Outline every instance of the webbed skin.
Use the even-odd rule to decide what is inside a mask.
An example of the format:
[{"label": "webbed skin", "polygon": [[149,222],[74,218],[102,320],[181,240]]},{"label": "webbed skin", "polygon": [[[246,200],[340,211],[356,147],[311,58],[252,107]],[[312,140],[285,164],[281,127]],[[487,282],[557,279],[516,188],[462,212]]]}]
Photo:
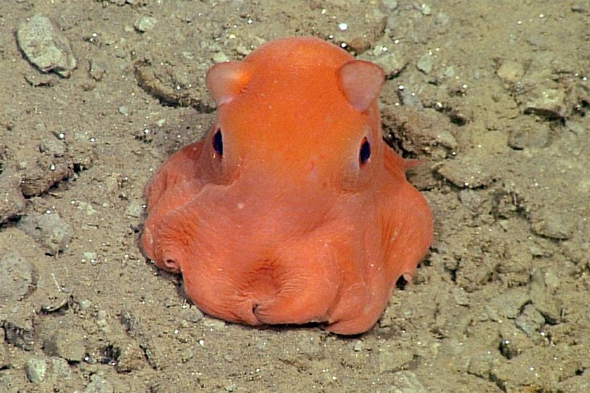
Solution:
[{"label": "webbed skin", "polygon": [[382,69],[370,63],[354,59],[340,48],[315,38],[301,37],[276,40],[260,47],[241,61],[217,64],[207,74],[207,86],[218,106],[217,119],[204,140],[189,145],[174,154],[163,164],[146,189],[148,214],[141,240],[144,253],[160,268],[182,274],[187,295],[204,312],[222,319],[251,325],[321,323],[327,330],[340,334],[359,334],[371,328],[383,312],[397,280],[403,275],[408,281],[432,242],[432,217],[426,201],[405,178],[406,163],[383,143],[377,100],[384,79]]}]

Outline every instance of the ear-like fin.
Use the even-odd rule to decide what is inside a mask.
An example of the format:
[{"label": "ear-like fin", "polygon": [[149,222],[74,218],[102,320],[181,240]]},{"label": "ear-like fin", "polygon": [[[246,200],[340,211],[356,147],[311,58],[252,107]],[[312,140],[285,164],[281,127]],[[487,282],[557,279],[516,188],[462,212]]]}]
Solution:
[{"label": "ear-like fin", "polygon": [[338,72],[338,77],[341,88],[347,100],[357,111],[361,112],[365,111],[378,96],[384,81],[384,72],[380,67],[372,63],[361,60],[352,60],[342,65]]},{"label": "ear-like fin", "polygon": [[225,62],[214,65],[208,72],[206,78],[206,85],[216,103],[219,106],[232,100],[242,91],[250,79],[250,74],[248,65],[243,62]]}]

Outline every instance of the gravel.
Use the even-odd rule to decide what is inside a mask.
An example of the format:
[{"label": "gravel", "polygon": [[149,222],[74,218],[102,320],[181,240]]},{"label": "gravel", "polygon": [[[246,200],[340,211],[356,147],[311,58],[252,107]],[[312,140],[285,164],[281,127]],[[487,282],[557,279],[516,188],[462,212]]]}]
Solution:
[{"label": "gravel", "polygon": [[36,14],[27,21],[21,24],[17,32],[17,39],[19,47],[30,62],[43,72],[48,72],[53,71],[66,78],[70,76],[72,71],[76,68],[77,62],[68,40],[52,22],[50,19],[40,14]]}]

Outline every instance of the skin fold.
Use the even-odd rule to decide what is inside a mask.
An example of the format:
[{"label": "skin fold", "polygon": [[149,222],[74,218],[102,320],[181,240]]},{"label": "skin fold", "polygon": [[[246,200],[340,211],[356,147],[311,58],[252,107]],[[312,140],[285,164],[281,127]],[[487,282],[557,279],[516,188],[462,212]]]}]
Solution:
[{"label": "skin fold", "polygon": [[432,242],[432,216],[426,201],[405,178],[406,163],[383,143],[377,101],[384,78],[382,70],[372,63],[356,60],[340,48],[315,38],[301,37],[275,40],[263,45],[241,61],[216,64],[207,74],[207,87],[218,105],[217,118],[204,140],[186,146],[171,156],[160,168],[146,188],[147,217],[141,239],[144,254],[160,268],[182,274],[187,296],[204,312],[224,320],[252,325],[320,323],[329,331],[346,335],[363,333],[373,326],[384,310],[397,280],[402,276],[408,281]]}]

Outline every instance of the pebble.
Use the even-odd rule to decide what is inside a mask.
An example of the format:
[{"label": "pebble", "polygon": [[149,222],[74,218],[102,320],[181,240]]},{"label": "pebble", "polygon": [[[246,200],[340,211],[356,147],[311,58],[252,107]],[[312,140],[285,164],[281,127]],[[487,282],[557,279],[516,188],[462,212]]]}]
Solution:
[{"label": "pebble", "polygon": [[226,325],[227,324],[223,321],[218,319],[212,318],[207,318],[203,320],[203,326],[212,330],[220,331],[225,329]]},{"label": "pebble", "polygon": [[476,188],[488,185],[492,182],[493,178],[486,168],[485,164],[475,157],[464,157],[445,162],[442,166],[437,169],[437,172],[446,179],[458,187],[463,188]]},{"label": "pebble", "polygon": [[142,16],[135,22],[134,26],[136,30],[142,33],[152,30],[155,26],[157,22],[157,19],[153,17],[146,16]]},{"label": "pebble", "polygon": [[13,304],[23,298],[33,287],[35,282],[33,266],[30,261],[14,250],[5,250],[0,257],[0,283],[0,305],[7,304]]},{"label": "pebble", "polygon": [[562,308],[562,304],[559,298],[554,295],[559,285],[559,279],[551,268],[546,270],[547,271],[539,270],[534,271],[531,278],[529,293],[534,306],[543,316],[548,323],[555,324],[561,320]]},{"label": "pebble", "polygon": [[407,61],[405,59],[401,59],[399,54],[389,52],[388,54],[382,55],[374,60],[374,63],[381,67],[384,70],[386,77],[390,78],[395,76],[399,74],[403,68],[407,65]]},{"label": "pebble", "polygon": [[56,255],[67,248],[71,239],[73,231],[71,226],[61,218],[61,217],[56,211],[49,214],[30,213],[22,218],[19,224],[20,229],[37,241],[43,247],[45,252],[49,255]]},{"label": "pebble", "polygon": [[572,237],[575,227],[576,221],[561,212],[546,207],[531,213],[530,218],[532,230],[538,235],[549,238],[559,240],[566,240]]},{"label": "pebble", "polygon": [[427,4],[422,3],[420,7],[423,15],[428,16],[432,14],[432,12],[431,7]]},{"label": "pebble", "polygon": [[379,372],[382,373],[392,372],[400,370],[403,366],[407,364],[413,360],[414,356],[413,352],[405,348],[400,348],[398,347],[394,348],[388,347],[390,348],[383,348],[379,354]]},{"label": "pebble", "polygon": [[64,142],[54,137],[44,138],[39,144],[39,152],[55,157],[62,157],[66,152],[66,146]]},{"label": "pebble", "polygon": [[353,351],[357,352],[361,352],[364,348],[364,344],[363,341],[359,340],[357,340],[354,345],[353,347]]},{"label": "pebble", "polygon": [[47,362],[43,359],[29,359],[25,366],[25,370],[27,377],[29,381],[36,384],[40,384],[44,381],[47,370]]},{"label": "pebble", "polygon": [[486,201],[480,192],[474,190],[468,189],[464,189],[459,192],[458,196],[461,204],[471,211],[477,213]]},{"label": "pebble", "polygon": [[317,359],[321,357],[322,350],[323,348],[321,344],[317,338],[311,335],[307,335],[297,341],[296,347],[299,354],[305,357],[310,360]]},{"label": "pebble", "polygon": [[516,318],[515,323],[518,328],[522,331],[530,338],[535,338],[538,336],[538,332],[545,323],[545,319],[541,313],[531,304],[528,304],[524,309],[522,313]]},{"label": "pebble", "polygon": [[566,104],[566,95],[564,90],[548,88],[542,85],[539,85],[522,96],[525,101],[524,110],[524,114],[535,114],[551,120],[564,119],[568,111],[568,107]]},{"label": "pebble", "polygon": [[138,370],[142,368],[146,365],[145,355],[141,349],[137,344],[133,343],[129,343],[123,347],[117,361],[116,368],[117,372],[122,373],[127,373],[132,372]]},{"label": "pebble", "polygon": [[417,377],[413,372],[409,371],[400,371],[393,374],[393,388],[387,391],[394,393],[427,393],[426,389],[421,383]]},{"label": "pebble", "polygon": [[529,127],[527,126],[515,128],[510,131],[508,142],[508,146],[516,150],[521,150],[527,148],[544,148],[549,144],[550,132],[550,127],[546,126],[543,124],[539,124],[534,127]]},{"label": "pebble", "polygon": [[20,189],[21,177],[16,171],[5,167],[6,168],[0,169],[0,224],[1,224],[20,213],[24,208],[26,204],[26,201]]},{"label": "pebble", "polygon": [[96,81],[101,81],[104,76],[106,72],[106,71],[105,67],[93,60],[90,61],[89,73],[90,77]]},{"label": "pebble", "polygon": [[510,359],[520,355],[526,351],[534,347],[533,341],[527,337],[525,333],[518,329],[513,325],[502,325],[500,332],[500,352],[505,358]]},{"label": "pebble", "polygon": [[487,379],[489,376],[490,369],[502,359],[496,354],[489,351],[484,351],[486,352],[476,354],[470,358],[468,367],[467,372],[472,375]]},{"label": "pebble", "polygon": [[115,393],[115,390],[112,384],[100,376],[95,374],[91,376],[91,381],[86,387],[82,393]]},{"label": "pebble", "polygon": [[60,29],[54,26],[50,19],[40,14],[36,14],[27,21],[21,24],[17,32],[17,39],[19,47],[30,62],[43,72],[48,72],[53,71],[66,78],[70,76],[72,71],[76,68],[77,62],[68,40],[60,31]]},{"label": "pebble", "polygon": [[72,373],[71,369],[68,363],[65,359],[54,357],[50,359],[50,370],[53,377],[61,380],[65,379],[67,380],[71,379]]},{"label": "pebble", "polygon": [[94,263],[96,262],[98,258],[98,254],[96,252],[92,252],[88,251],[89,252],[83,252],[82,255],[85,260],[91,262],[89,263]]},{"label": "pebble", "polygon": [[36,342],[35,332],[33,326],[32,317],[26,309],[27,308],[15,306],[13,309],[11,314],[4,314],[1,316],[0,323],[4,331],[5,339],[6,342],[16,347],[24,349],[26,351],[32,351]]},{"label": "pebble", "polygon": [[188,322],[195,323],[199,322],[203,319],[204,315],[197,307],[192,306],[184,309],[183,308],[182,315],[183,319]]},{"label": "pebble", "polygon": [[136,218],[138,218],[142,216],[143,210],[142,204],[138,201],[136,200],[132,200],[127,206],[125,210],[125,215],[129,217]]},{"label": "pebble", "polygon": [[514,319],[519,316],[524,305],[530,302],[530,296],[524,291],[519,288],[514,288],[493,298],[485,307],[486,312],[489,318],[495,321],[502,321],[505,319]]},{"label": "pebble", "polygon": [[590,7],[584,4],[572,4],[571,7],[571,11],[573,12],[585,14],[590,13]]},{"label": "pebble", "polygon": [[432,55],[431,54],[427,54],[422,56],[417,60],[416,66],[419,70],[425,74],[429,74],[433,69],[434,65],[434,59]]},{"label": "pebble", "polygon": [[92,306],[92,302],[90,300],[84,299],[79,301],[78,300],[78,304],[81,310],[87,310]]},{"label": "pebble", "polygon": [[221,52],[217,52],[213,55],[212,59],[214,63],[221,63],[229,61],[230,59],[225,53]]},{"label": "pebble", "polygon": [[392,11],[398,8],[398,2],[395,0],[382,0],[382,4],[389,10]]},{"label": "pebble", "polygon": [[470,305],[470,301],[468,293],[462,288],[460,287],[453,287],[452,292],[455,302],[458,306],[468,306]]}]

